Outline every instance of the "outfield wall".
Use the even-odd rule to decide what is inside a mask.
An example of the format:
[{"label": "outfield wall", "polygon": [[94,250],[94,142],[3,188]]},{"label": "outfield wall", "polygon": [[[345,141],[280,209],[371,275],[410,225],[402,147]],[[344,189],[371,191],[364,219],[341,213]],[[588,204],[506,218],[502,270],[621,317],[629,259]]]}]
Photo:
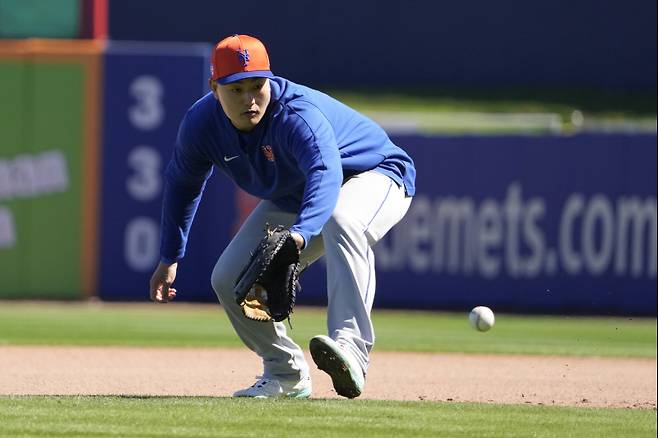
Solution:
[{"label": "outfield wall", "polygon": [[[406,218],[377,247],[378,287],[376,306],[463,310],[480,303],[502,310],[528,312],[624,314],[656,315],[656,135],[585,134],[572,136],[463,136],[457,137],[393,136],[394,140],[410,152],[418,167],[418,193]],[[162,172],[171,153],[178,122],[189,106],[206,92],[208,64],[206,44],[110,43],[106,46],[88,43],[26,41],[0,44],[0,222],[0,298],[77,298],[92,294],[108,300],[146,300],[148,280],[158,260]],[[218,172],[209,183],[190,237],[189,250],[179,269],[177,283],[181,300],[215,301],[209,280],[214,261],[255,203]],[[322,260],[304,275],[300,304],[326,303]]]},{"label": "outfield wall", "polygon": [[656,135],[594,135],[568,136],[452,137],[434,138],[407,136],[394,139],[408,149],[418,165],[418,193],[406,218],[377,248],[380,285],[386,285],[380,301],[389,306],[404,306],[410,298],[398,292],[411,290],[428,294],[424,299],[430,307],[461,308],[488,303],[501,310],[568,313],[576,312],[656,314]]},{"label": "outfield wall", "polygon": [[[376,247],[378,278],[376,306],[465,310],[479,304],[512,312],[656,315],[656,135],[578,135],[574,136],[437,137],[394,136],[394,141],[406,148],[418,164],[418,192],[405,219]],[[104,197],[106,208],[116,209],[121,220],[104,226],[100,294],[104,299],[136,299],[143,296],[146,281],[158,259],[158,223],[161,181],[152,204],[136,207],[125,191]],[[185,299],[215,301],[209,280],[214,262],[230,239],[245,201],[225,176],[217,173],[208,185],[192,231],[187,257],[180,263],[177,284]],[[110,190],[127,187],[136,174],[134,155],[145,153],[127,149],[113,154],[114,172],[104,178]],[[322,259],[304,274],[300,304],[326,304],[324,265]],[[171,152],[169,147],[151,149],[152,161],[163,165]],[[114,256],[106,258],[111,247]]]},{"label": "outfield wall", "polygon": [[[418,171],[418,194],[405,220],[376,247],[379,285],[376,301],[378,306],[447,309],[463,309],[482,303],[503,310],[529,312],[625,314],[656,314],[656,135],[591,135],[568,136],[449,137],[395,136],[394,140],[407,149],[416,160]],[[135,128],[126,115],[135,103],[127,92],[116,94],[125,98],[106,101],[105,123],[114,127],[104,137],[103,210],[108,212],[102,228],[100,296],[105,299],[137,299],[144,296],[145,282],[158,258],[158,222],[162,188],[161,173],[171,152],[176,116],[171,123],[153,123],[149,133]],[[192,230],[186,259],[180,265],[177,284],[185,299],[215,301],[208,279],[215,261],[254,202],[219,173],[211,178]],[[187,108],[174,74],[177,68],[167,55],[148,57],[147,67],[133,67],[123,52],[106,62],[108,95],[110,89],[128,90],[148,72],[150,87],[154,82],[168,113],[152,118],[143,113],[144,120],[167,119],[169,112],[179,115]],[[325,292],[322,260],[305,274],[300,303],[325,304]]]}]

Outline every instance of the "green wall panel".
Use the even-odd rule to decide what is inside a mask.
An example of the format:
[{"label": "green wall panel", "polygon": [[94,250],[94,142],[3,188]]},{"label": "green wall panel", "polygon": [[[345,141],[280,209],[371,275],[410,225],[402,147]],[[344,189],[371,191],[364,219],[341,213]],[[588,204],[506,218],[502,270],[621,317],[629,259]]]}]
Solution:
[{"label": "green wall panel", "polygon": [[30,261],[27,275],[26,296],[69,297],[79,297],[81,288],[80,262],[81,240],[81,188],[83,183],[81,173],[81,156],[83,148],[83,133],[82,124],[84,108],[84,97],[83,86],[85,82],[84,66],[76,63],[37,62],[32,65],[31,79],[33,104],[31,120],[32,128],[29,133],[31,152],[36,156],[47,152],[53,164],[62,164],[65,168],[66,188],[61,187],[61,177],[57,186],[49,188],[50,192],[32,200],[29,227],[30,238],[27,242],[27,253]]},{"label": "green wall panel", "polygon": [[0,208],[9,218],[13,225],[12,230],[5,230],[5,234],[12,231],[14,244],[10,246],[8,244],[0,245],[0,298],[20,296],[26,289],[25,281],[28,263],[27,248],[30,235],[28,230],[29,224],[29,209],[28,202],[23,199],[17,199],[11,194],[15,191],[9,187],[9,168],[17,156],[26,152],[28,148],[27,138],[26,115],[29,105],[25,95],[27,85],[26,81],[28,68],[24,58],[15,57],[8,59],[0,59],[0,128],[0,174]]},{"label": "green wall panel", "polygon": [[[93,200],[95,184],[82,178],[95,178],[94,170],[85,174],[83,155],[86,150],[93,155],[97,134],[95,126],[96,97],[94,93],[86,95],[87,85],[98,81],[96,60],[100,52],[93,44],[76,42],[52,43],[46,40],[34,42],[0,43],[0,163],[0,227],[10,216],[14,239],[0,240],[0,298],[74,299],[92,293],[94,278],[81,266],[83,249],[93,255],[89,232],[83,233],[83,219],[88,231],[94,225],[88,210],[83,218],[83,199]],[[83,196],[84,187],[91,187]],[[88,155],[86,161],[93,164]]]}]

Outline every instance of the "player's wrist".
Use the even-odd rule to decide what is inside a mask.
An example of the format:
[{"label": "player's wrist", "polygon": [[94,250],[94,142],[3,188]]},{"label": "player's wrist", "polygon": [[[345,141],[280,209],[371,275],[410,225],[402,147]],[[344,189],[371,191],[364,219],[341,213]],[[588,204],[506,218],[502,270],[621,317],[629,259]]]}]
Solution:
[{"label": "player's wrist", "polygon": [[159,263],[165,265],[170,265],[177,264],[178,260],[175,258],[171,258],[162,256]]}]

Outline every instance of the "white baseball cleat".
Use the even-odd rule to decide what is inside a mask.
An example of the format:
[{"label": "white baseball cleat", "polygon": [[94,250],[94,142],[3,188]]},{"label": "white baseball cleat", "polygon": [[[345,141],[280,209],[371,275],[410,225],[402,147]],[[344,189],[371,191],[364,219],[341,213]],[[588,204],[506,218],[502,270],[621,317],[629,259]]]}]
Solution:
[{"label": "white baseball cleat", "polygon": [[282,397],[299,398],[307,398],[311,395],[312,389],[312,385],[310,377],[305,377],[300,381],[286,382],[271,378],[260,377],[253,385],[248,388],[236,391],[232,396],[237,397],[270,398]]},{"label": "white baseball cleat", "polygon": [[319,369],[327,373],[331,377],[334,388],[339,395],[349,398],[354,398],[359,396],[362,392],[365,382],[365,378],[361,367],[351,353],[344,350],[333,340],[327,336],[319,335],[312,338],[309,345],[310,352],[313,359]]}]

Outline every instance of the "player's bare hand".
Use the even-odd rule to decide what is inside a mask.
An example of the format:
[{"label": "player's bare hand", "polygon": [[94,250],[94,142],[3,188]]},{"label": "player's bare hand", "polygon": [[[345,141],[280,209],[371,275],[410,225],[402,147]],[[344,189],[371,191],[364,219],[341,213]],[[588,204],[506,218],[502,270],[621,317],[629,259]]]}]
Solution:
[{"label": "player's bare hand", "polygon": [[169,264],[160,262],[152,276],[150,282],[150,299],[157,303],[166,303],[174,299],[176,295],[176,289],[171,287],[176,277],[177,263]]},{"label": "player's bare hand", "polygon": [[297,245],[298,249],[300,249],[301,250],[304,246],[305,241],[301,234],[294,232],[292,232],[291,235]]}]

